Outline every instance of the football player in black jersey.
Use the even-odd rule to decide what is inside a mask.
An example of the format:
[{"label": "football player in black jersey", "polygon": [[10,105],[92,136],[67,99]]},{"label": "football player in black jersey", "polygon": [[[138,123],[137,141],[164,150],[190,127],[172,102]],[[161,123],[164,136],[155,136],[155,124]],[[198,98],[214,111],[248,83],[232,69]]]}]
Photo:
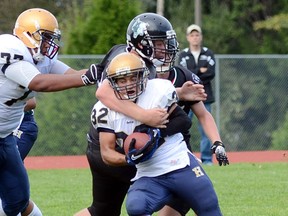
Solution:
[{"label": "football player in black jersey", "polygon": [[[144,110],[129,101],[121,101],[115,104],[113,97],[115,97],[114,92],[105,78],[105,71],[110,61],[118,54],[124,52],[131,52],[142,57],[146,64],[150,72],[149,79],[156,78],[156,66],[164,64],[164,62],[170,63],[174,61],[178,48],[178,43],[176,39],[176,34],[168,20],[162,16],[154,13],[144,13],[135,17],[130,23],[127,29],[127,45],[122,44],[114,46],[107,54],[99,65],[104,69],[100,76],[102,81],[96,95],[99,100],[107,106],[116,111],[132,117],[148,125],[156,127],[165,127],[167,115],[167,111],[162,109]],[[100,152],[99,138],[97,130],[91,126],[87,136],[88,142],[87,152],[86,153],[92,175],[92,179],[93,201],[90,207],[75,214],[75,216],[100,215],[119,216],[121,213],[121,207],[131,182],[129,181],[134,177],[136,170],[134,166],[111,167],[105,164],[102,159]],[[187,91],[189,92],[188,97],[201,100],[206,98],[206,95],[201,84],[193,84],[191,81],[186,83]],[[159,40],[166,44],[163,53],[169,53],[170,57],[161,56],[161,58],[157,56],[155,42]],[[177,94],[185,96],[185,90],[179,88]],[[120,152],[124,154],[121,148],[116,148]],[[168,209],[174,214],[176,210]],[[176,127],[177,131],[175,133],[180,129]],[[170,60],[168,62],[164,59]],[[182,209],[177,210],[178,212]]]}]

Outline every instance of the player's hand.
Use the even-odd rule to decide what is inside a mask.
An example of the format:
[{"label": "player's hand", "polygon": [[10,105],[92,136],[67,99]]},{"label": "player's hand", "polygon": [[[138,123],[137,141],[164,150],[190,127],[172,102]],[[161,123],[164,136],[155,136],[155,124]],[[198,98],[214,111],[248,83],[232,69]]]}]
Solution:
[{"label": "player's hand", "polygon": [[229,165],[229,161],[225,150],[225,147],[222,142],[218,141],[215,141],[211,148],[212,153],[215,153],[216,157],[217,160],[220,166],[225,165],[223,166]]},{"label": "player's hand", "polygon": [[168,119],[169,115],[166,109],[158,108],[155,108],[151,109],[145,110],[145,113],[143,113],[143,119],[140,121],[147,125],[152,126],[150,127],[161,128],[166,128],[166,124],[170,121]]},{"label": "player's hand", "polygon": [[[137,164],[141,162],[143,162],[151,158],[154,153],[158,147],[159,145],[160,134],[160,130],[155,128],[149,128],[144,131],[149,135],[150,139],[141,149],[135,149],[136,139],[133,138],[130,143],[129,147],[129,151],[127,155],[126,154],[126,159],[127,163],[133,165],[133,164]],[[143,130],[140,132],[144,132]]]},{"label": "player's hand", "polygon": [[177,92],[180,99],[180,100],[189,101],[202,101],[207,99],[207,94],[205,93],[204,86],[201,84],[194,84],[193,82],[189,81],[188,81],[184,83],[179,91]]},{"label": "player's hand", "polygon": [[85,85],[90,85],[94,84],[98,81],[100,81],[103,70],[103,67],[101,65],[91,64],[89,68],[86,72],[86,73],[81,76],[82,81],[84,84]]}]

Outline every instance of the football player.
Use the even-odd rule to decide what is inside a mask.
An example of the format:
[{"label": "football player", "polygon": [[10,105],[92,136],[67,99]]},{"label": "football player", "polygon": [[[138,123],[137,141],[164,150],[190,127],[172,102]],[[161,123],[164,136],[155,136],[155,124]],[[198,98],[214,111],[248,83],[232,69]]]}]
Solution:
[{"label": "football player", "polygon": [[[137,169],[136,176],[132,179],[133,183],[130,187],[127,195],[126,208],[129,215],[150,215],[159,210],[176,195],[186,203],[197,215],[208,216],[222,216],[219,206],[218,200],[212,184],[210,180],[194,155],[189,151],[181,133],[174,133],[174,128],[181,128],[184,130],[188,130],[192,124],[187,115],[177,104],[178,100],[176,90],[170,81],[163,79],[154,79],[148,80],[148,76],[147,69],[141,58],[131,53],[123,53],[116,56],[109,65],[107,71],[107,78],[119,100],[128,100],[133,102],[145,109],[159,107],[167,109],[169,113],[167,128],[161,129],[150,128],[138,121],[123,114],[110,109],[100,101],[96,103],[93,109],[95,120],[95,127],[99,133],[100,147],[101,154],[104,162],[111,166],[120,166],[124,164],[135,164]],[[149,134],[150,139],[145,146],[140,149],[135,149],[135,140],[130,142],[129,152],[126,156],[115,151],[115,142],[122,149],[125,138],[130,134],[138,131],[145,131]]]},{"label": "football player", "polygon": [[[149,78],[155,78],[156,74],[155,65],[160,65],[165,62],[172,63],[178,50],[178,43],[176,39],[176,34],[170,22],[163,16],[153,13],[143,13],[132,19],[127,29],[127,45],[122,44],[114,46],[108,53],[103,60],[100,65],[105,68],[104,71],[105,72],[111,60],[120,53],[129,52],[141,56],[146,65],[149,70]],[[86,153],[92,175],[93,203],[86,209],[84,209],[75,214],[75,216],[104,215],[119,216],[121,213],[121,207],[127,191],[130,185],[130,179],[134,176],[136,171],[134,166],[111,167],[104,163],[100,152],[99,135],[96,129],[91,124],[90,130],[87,136],[88,141],[88,145]],[[107,74],[103,73],[102,76],[103,81],[96,94],[102,102],[110,108],[123,113],[138,120],[148,125],[161,128],[166,127],[168,112],[164,109],[157,108],[146,110],[128,101],[118,100],[115,96],[109,82],[105,78]],[[177,88],[178,95],[188,96],[189,100],[204,100],[206,95],[201,84],[194,84],[190,81],[185,83],[188,94],[185,95],[185,89]],[[164,41],[167,46],[164,50],[169,50],[170,57],[156,56],[155,47],[154,43],[159,40]],[[92,124],[95,124],[95,113],[92,112],[91,117]],[[123,149],[116,145],[116,150],[124,155]],[[177,212],[182,212],[182,206],[176,206]],[[153,109],[157,114],[158,120],[154,115],[150,114]],[[180,126],[177,131],[173,132],[179,132]],[[172,210],[173,214],[176,212]]]},{"label": "football player", "polygon": [[25,105],[27,101],[35,96],[35,92],[51,92],[95,84],[96,82],[96,71],[90,69],[77,72],[69,67],[65,64],[57,60],[57,55],[59,48],[58,42],[61,37],[61,33],[59,29],[57,20],[53,14],[46,10],[39,8],[33,8],[25,11],[19,15],[16,21],[13,35],[9,34],[0,35],[0,141],[0,170],[1,174],[0,181],[0,215],[22,215],[38,216],[42,214],[38,207],[30,199],[30,192],[28,176],[17,147],[17,142],[13,135],[13,131],[18,128],[22,118]]}]

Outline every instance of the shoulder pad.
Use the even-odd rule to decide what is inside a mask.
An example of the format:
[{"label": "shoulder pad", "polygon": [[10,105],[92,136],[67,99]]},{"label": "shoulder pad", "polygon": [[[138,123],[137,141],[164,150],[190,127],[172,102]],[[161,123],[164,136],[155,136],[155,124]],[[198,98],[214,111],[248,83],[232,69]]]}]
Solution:
[{"label": "shoulder pad", "polygon": [[[24,60],[34,64],[32,57],[28,49],[21,40],[14,36],[9,34],[5,34],[0,36],[0,48],[1,56],[0,58],[2,63],[6,64],[7,63],[11,63],[16,62],[20,60]],[[7,62],[8,58],[9,56],[9,62]]]}]

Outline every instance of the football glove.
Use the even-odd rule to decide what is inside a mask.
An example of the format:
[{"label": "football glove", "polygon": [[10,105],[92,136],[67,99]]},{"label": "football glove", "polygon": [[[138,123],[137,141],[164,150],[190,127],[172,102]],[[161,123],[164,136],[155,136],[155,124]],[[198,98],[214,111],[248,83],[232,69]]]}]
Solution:
[{"label": "football glove", "polygon": [[224,144],[223,143],[219,141],[215,141],[211,148],[212,153],[215,153],[217,161],[218,161],[219,165],[220,166],[225,165],[223,166],[229,165],[229,161],[226,153]]},{"label": "football glove", "polygon": [[146,160],[150,159],[158,147],[159,143],[160,135],[160,130],[155,128],[149,128],[145,131],[149,135],[150,139],[142,148],[138,149],[135,148],[136,141],[137,140],[133,138],[130,143],[129,146],[129,151],[127,155],[126,154],[126,159],[127,163],[131,165],[146,161]]},{"label": "football glove", "polygon": [[92,85],[96,83],[98,81],[100,81],[103,70],[104,69],[103,66],[94,64],[91,64],[89,68],[81,77],[82,81],[84,84],[85,85]]}]

